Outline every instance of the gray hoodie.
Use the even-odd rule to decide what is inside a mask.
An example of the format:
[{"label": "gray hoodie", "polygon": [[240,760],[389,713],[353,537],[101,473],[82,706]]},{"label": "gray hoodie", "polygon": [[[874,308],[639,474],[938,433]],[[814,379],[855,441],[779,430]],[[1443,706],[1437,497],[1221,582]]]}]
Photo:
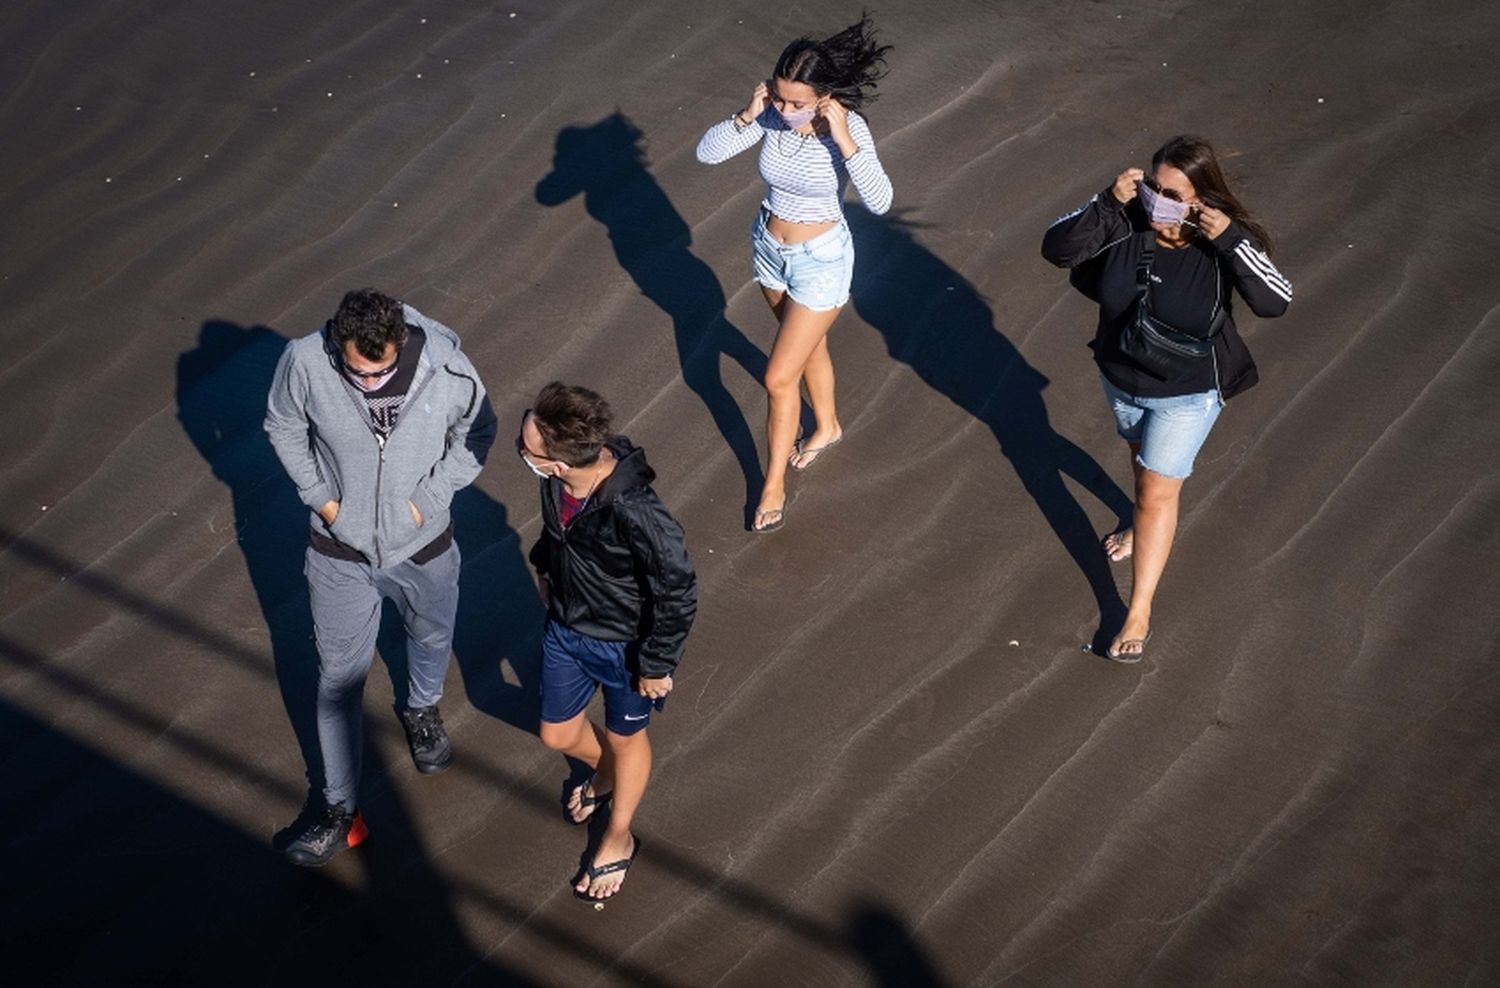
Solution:
[{"label": "gray hoodie", "polygon": [[[406,321],[425,330],[426,340],[410,390],[394,427],[383,447],[371,422],[364,397],[336,366],[337,360],[326,330],[289,342],[275,372],[264,426],[301,499],[313,512],[311,525],[361,553],[378,569],[396,565],[442,534],[449,525],[451,497],[477,477],[495,437],[496,421],[477,371],[461,351],[456,333],[407,305],[403,307]],[[340,504],[333,526],[327,526],[316,511],[331,500]],[[424,520],[419,528],[410,511],[414,504]]]}]

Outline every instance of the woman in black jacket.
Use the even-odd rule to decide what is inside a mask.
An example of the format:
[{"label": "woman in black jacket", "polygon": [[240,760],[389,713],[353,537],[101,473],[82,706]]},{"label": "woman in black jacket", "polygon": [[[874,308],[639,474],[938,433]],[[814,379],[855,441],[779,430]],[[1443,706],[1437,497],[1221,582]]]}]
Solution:
[{"label": "woman in black jacket", "polygon": [[[1106,537],[1103,547],[1112,561],[1134,558],[1134,578],[1128,614],[1107,655],[1119,662],[1139,662],[1150,634],[1151,605],[1175,535],[1181,487],[1226,400],[1256,383],[1256,368],[1233,323],[1231,288],[1236,290],[1257,316],[1281,316],[1291,299],[1291,285],[1267,257],[1271,239],[1229,188],[1213,148],[1201,138],[1180,135],[1166,142],[1153,156],[1150,173],[1131,167],[1081,208],[1058,219],[1045,234],[1041,252],[1052,264],[1073,269],[1071,282],[1099,305],[1099,320],[1092,346],[1119,433],[1132,449],[1136,505],[1132,527]],[[1137,317],[1142,310],[1150,316],[1145,328]]]}]

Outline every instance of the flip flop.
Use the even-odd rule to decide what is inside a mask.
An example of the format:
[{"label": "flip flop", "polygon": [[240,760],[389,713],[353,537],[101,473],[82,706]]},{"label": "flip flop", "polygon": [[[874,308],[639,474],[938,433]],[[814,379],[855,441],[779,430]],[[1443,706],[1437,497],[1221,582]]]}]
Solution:
[{"label": "flip flop", "polygon": [[[785,502],[780,508],[770,509],[757,509],[754,513],[751,529],[752,533],[762,535],[776,531],[784,526],[787,506]],[[758,528],[756,524],[763,516],[778,515],[775,521],[770,523]]]},{"label": "flip flop", "polygon": [[587,823],[598,809],[608,806],[613,794],[612,790],[601,795],[595,793],[586,795],[585,791],[591,789],[595,776],[591,776],[573,790],[579,793],[579,809],[586,809],[590,811],[581,818],[574,819],[570,808],[565,804],[563,813],[570,824],[581,825]]},{"label": "flip flop", "polygon": [[[1133,529],[1123,529],[1106,536],[1101,542],[1101,546],[1110,562],[1122,562],[1130,558],[1133,554]],[[1117,557],[1115,553],[1116,549],[1123,541],[1124,537],[1127,533],[1131,533],[1131,540],[1128,547],[1124,547],[1124,554]],[[1112,546],[1113,541],[1116,545]]]},{"label": "flip flop", "polygon": [[[632,835],[633,845],[629,857],[597,866],[587,866],[585,870],[590,886],[599,878],[610,874],[628,872],[642,846],[640,838]],[[574,887],[573,891],[576,898],[594,905],[597,908],[603,908],[604,904],[618,896],[619,889],[623,889],[623,883],[612,895],[602,898],[589,895],[587,891],[581,891]]]},{"label": "flip flop", "polygon": [[[821,454],[839,444],[843,440],[842,432],[838,437],[822,446],[816,447],[803,448],[800,440],[795,446],[795,450],[789,462],[793,470],[801,472],[810,468]],[[799,466],[795,461],[803,456],[813,457]]]},{"label": "flip flop", "polygon": [[[1145,656],[1145,647],[1152,637],[1152,633],[1149,629],[1144,638],[1123,640],[1119,642],[1119,649],[1107,651],[1106,657],[1115,662],[1125,664],[1132,664],[1140,662]],[[1139,645],[1140,651],[1126,652],[1122,649],[1128,645]]]}]

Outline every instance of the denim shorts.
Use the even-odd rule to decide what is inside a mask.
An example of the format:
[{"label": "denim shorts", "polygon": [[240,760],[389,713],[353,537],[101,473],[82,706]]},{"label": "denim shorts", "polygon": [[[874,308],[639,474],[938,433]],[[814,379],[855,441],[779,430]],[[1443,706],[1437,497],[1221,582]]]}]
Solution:
[{"label": "denim shorts", "polygon": [[761,285],[772,290],[784,292],[805,308],[816,311],[829,311],[843,306],[849,300],[855,254],[851,231],[842,217],[836,226],[804,242],[790,245],[781,243],[767,231],[766,225],[770,214],[763,206],[752,228],[752,257],[754,278]]},{"label": "denim shorts", "polygon": [[1137,397],[1122,391],[1101,375],[1101,381],[1115,418],[1119,435],[1128,442],[1139,446],[1136,462],[1146,469],[1171,479],[1184,479],[1191,474],[1195,458],[1208,436],[1225,403],[1217,390],[1163,398]]},{"label": "denim shorts", "polygon": [[653,702],[636,691],[626,658],[635,643],[595,639],[548,619],[543,642],[540,684],[542,721],[562,724],[585,710],[597,688],[604,692],[606,728],[616,734],[627,736],[638,732],[649,724]]}]

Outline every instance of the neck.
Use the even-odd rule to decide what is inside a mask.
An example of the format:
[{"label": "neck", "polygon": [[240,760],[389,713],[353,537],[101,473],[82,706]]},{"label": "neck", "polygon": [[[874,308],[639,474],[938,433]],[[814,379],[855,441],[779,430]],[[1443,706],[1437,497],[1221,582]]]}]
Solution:
[{"label": "neck", "polygon": [[611,451],[606,447],[601,451],[599,459],[588,467],[570,472],[568,477],[562,479],[568,491],[575,499],[585,499],[592,495],[604,478],[613,470],[615,459]]}]

